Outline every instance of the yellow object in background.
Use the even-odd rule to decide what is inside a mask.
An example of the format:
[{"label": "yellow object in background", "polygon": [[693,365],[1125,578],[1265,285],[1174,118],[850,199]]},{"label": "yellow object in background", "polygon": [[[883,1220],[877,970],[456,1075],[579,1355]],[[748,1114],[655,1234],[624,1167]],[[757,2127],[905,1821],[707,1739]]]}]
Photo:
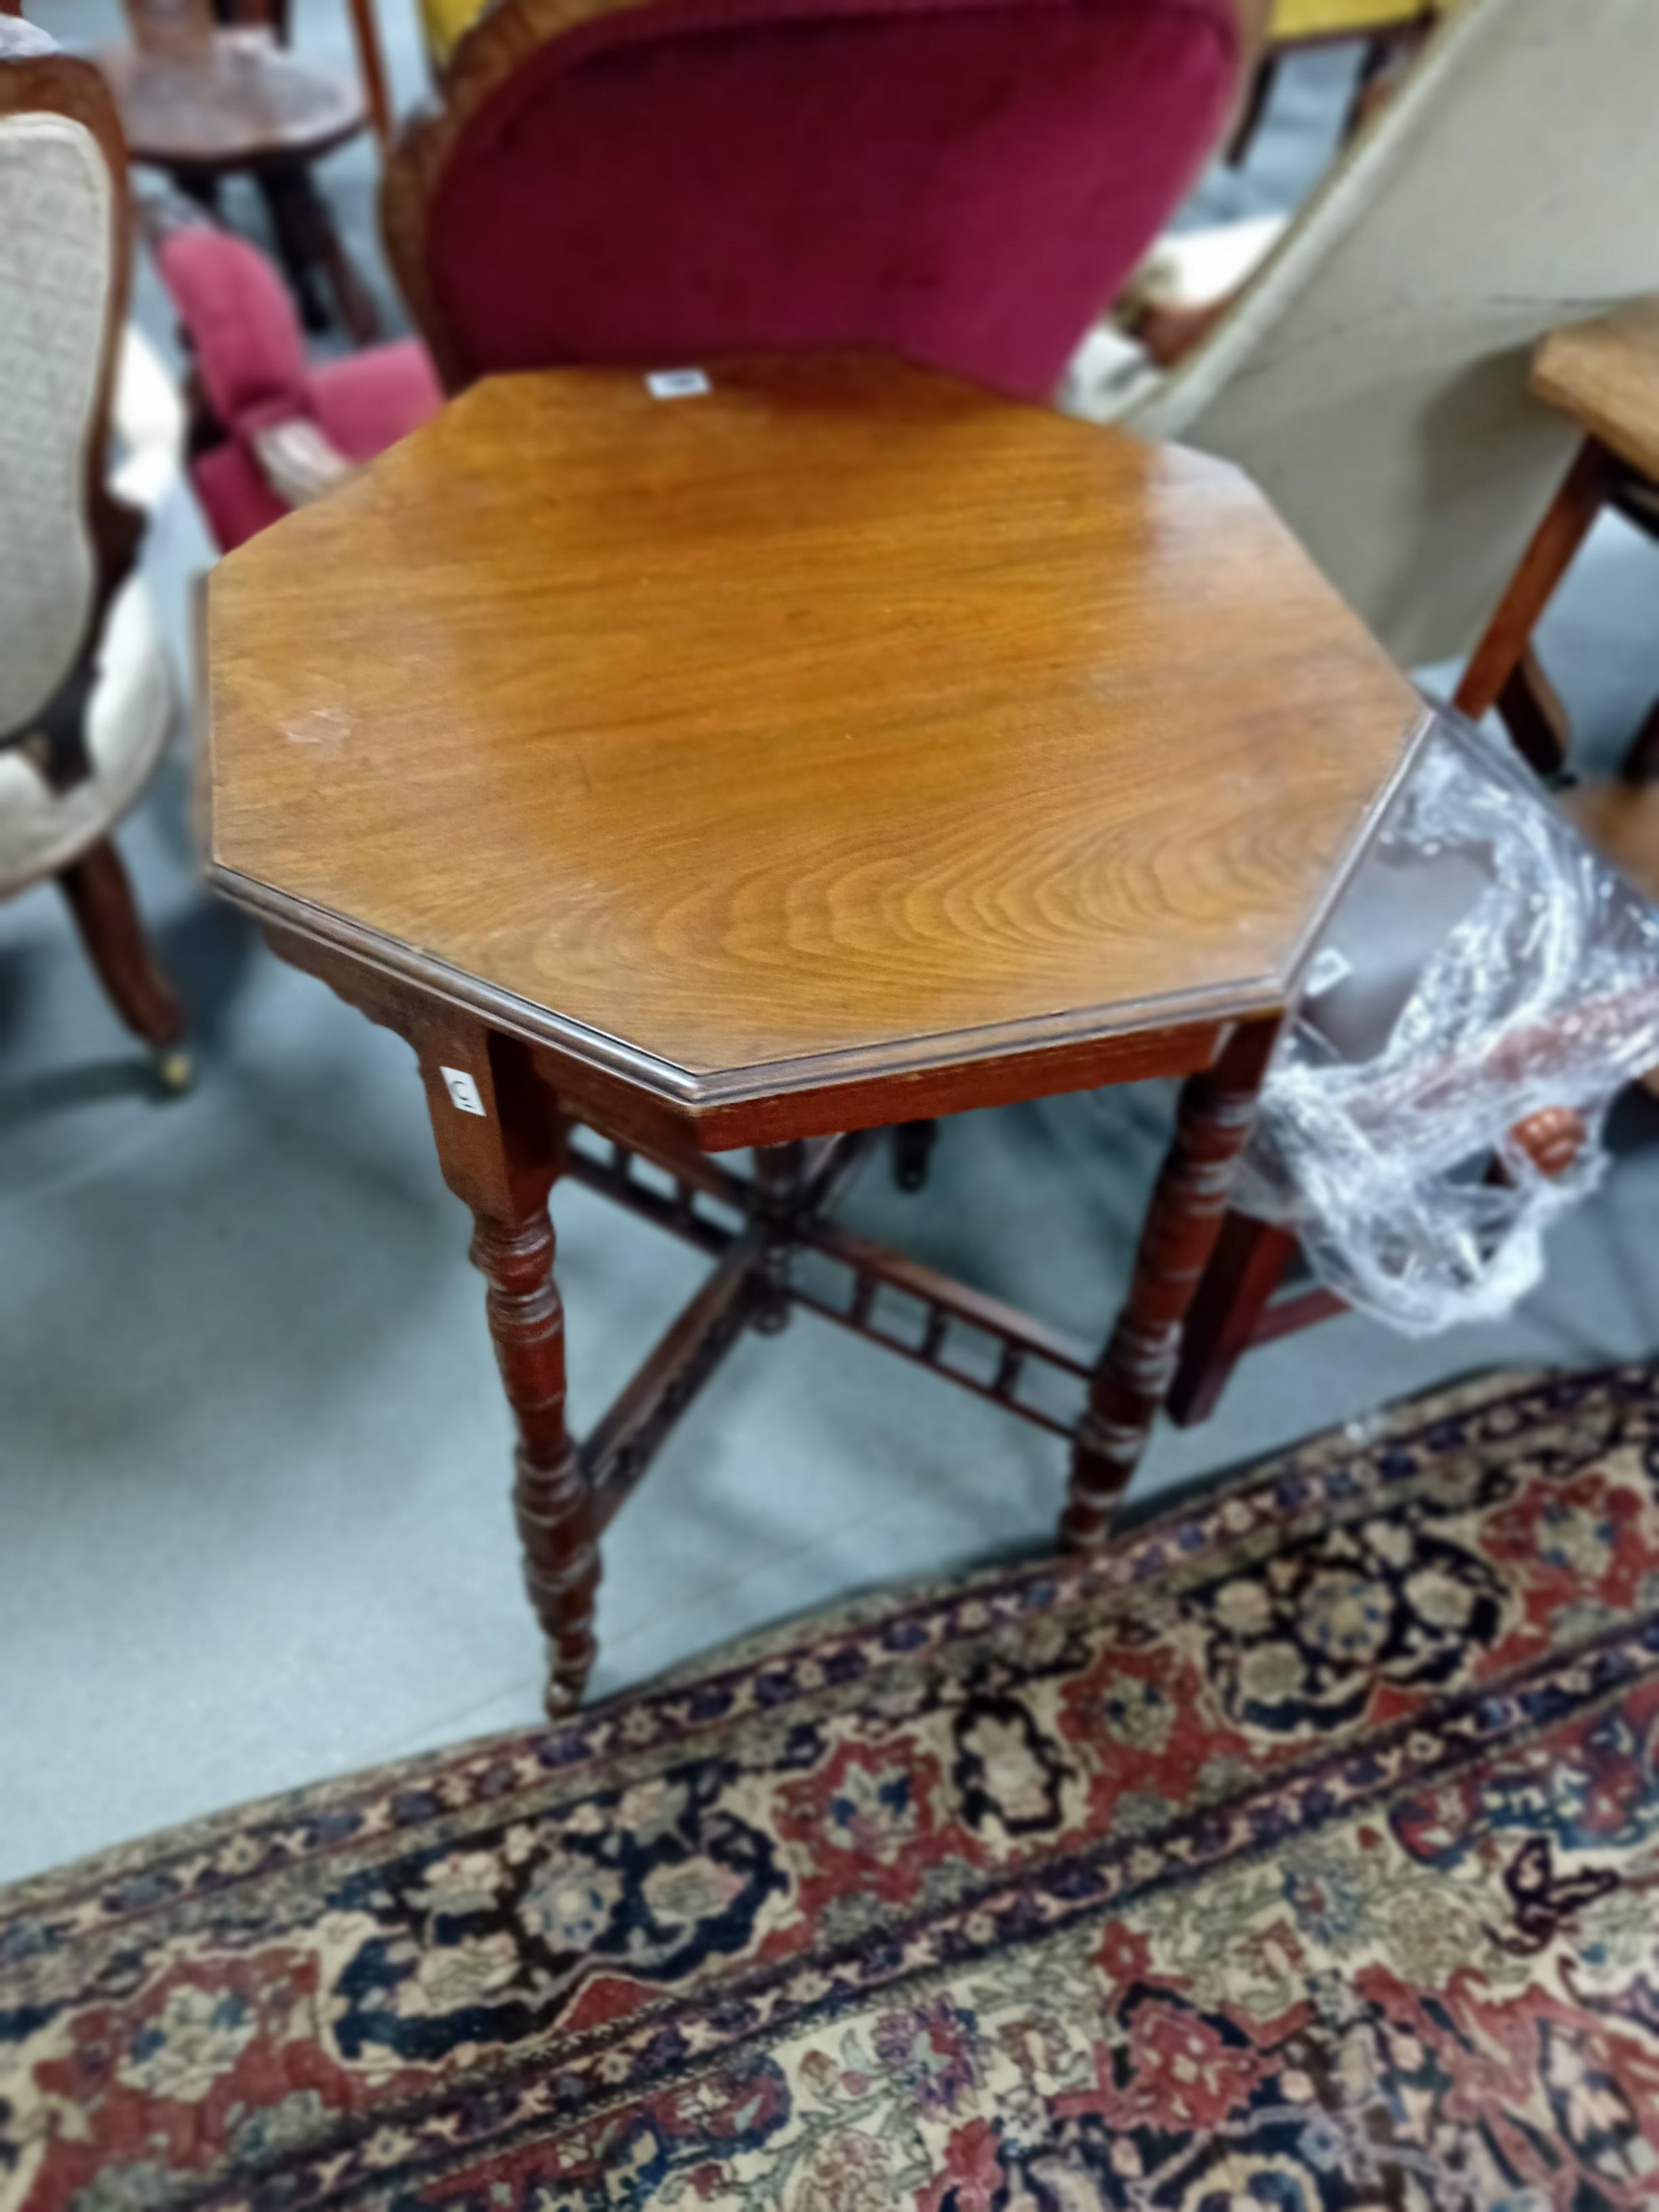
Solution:
[{"label": "yellow object in background", "polygon": [[[1365,36],[1437,17],[1455,4],[1455,0],[1275,0],[1267,35],[1268,46],[1317,40]],[[418,0],[425,40],[434,69],[442,71],[460,39],[482,12],[488,0]]]},{"label": "yellow object in background", "polygon": [[441,71],[462,36],[483,10],[484,0],[420,0],[420,14],[426,41],[434,66]]},{"label": "yellow object in background", "polygon": [[1450,0],[1276,0],[1270,20],[1268,37],[1269,45],[1370,34],[1431,18],[1444,11]]}]

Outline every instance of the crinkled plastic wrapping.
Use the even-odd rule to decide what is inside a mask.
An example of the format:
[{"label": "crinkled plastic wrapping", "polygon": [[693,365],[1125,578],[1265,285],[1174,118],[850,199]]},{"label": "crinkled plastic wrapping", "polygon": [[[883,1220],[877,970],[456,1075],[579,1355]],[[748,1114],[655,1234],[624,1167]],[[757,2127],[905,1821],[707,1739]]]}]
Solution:
[{"label": "crinkled plastic wrapping", "polygon": [[[1585,842],[1525,769],[1460,717],[1438,708],[1413,764],[1309,964],[1304,997],[1278,1047],[1234,1196],[1242,1211],[1294,1227],[1316,1275],[1352,1304],[1413,1335],[1507,1312],[1541,1277],[1545,1231],[1599,1182],[1607,1161],[1601,1134],[1607,1103],[1625,1084],[1659,1064],[1659,917]],[[1550,1106],[1577,1110],[1588,1135],[1571,1168],[1553,1178],[1543,1175],[1510,1133],[1525,1117]]]}]

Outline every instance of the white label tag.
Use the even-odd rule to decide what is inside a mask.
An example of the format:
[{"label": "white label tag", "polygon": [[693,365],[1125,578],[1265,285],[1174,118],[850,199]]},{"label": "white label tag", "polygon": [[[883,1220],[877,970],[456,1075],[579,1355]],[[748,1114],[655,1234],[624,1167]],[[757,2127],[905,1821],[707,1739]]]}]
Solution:
[{"label": "white label tag", "polygon": [[694,367],[659,371],[648,374],[646,380],[649,392],[657,399],[672,399],[706,394],[710,389],[708,378],[703,371]]},{"label": "white label tag", "polygon": [[452,1103],[460,1111],[487,1119],[487,1110],[482,1100],[474,1078],[470,1073],[444,1066],[440,1071],[447,1086]]}]

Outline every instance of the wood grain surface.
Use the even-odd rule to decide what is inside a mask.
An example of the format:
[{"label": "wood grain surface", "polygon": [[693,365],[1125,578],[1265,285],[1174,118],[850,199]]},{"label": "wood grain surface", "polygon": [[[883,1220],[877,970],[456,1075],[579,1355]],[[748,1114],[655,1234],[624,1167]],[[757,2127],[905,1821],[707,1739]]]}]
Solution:
[{"label": "wood grain surface", "polygon": [[1659,483],[1659,299],[1648,298],[1592,321],[1553,331],[1540,343],[1534,361],[1530,384],[1537,395],[1569,415],[1625,462]]},{"label": "wood grain surface", "polygon": [[1418,699],[1237,471],[1005,401],[900,363],[859,358],[721,365],[706,397],[659,401],[634,373],[568,372],[485,382],[346,487],[232,553],[210,582],[211,862],[221,885],[276,920],[471,1005],[491,1020],[672,1094],[760,1097],[787,1085],[920,1069],[1273,1008],[1369,818],[1401,768],[1420,717]]}]

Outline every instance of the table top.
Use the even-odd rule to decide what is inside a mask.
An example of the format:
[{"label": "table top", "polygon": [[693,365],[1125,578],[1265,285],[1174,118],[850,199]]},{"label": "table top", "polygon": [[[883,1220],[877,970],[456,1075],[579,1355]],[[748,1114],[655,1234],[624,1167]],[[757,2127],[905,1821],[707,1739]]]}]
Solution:
[{"label": "table top", "polygon": [[136,161],[207,170],[315,157],[343,142],[365,126],[366,111],[362,92],[347,80],[314,68],[277,45],[264,27],[220,30],[201,45],[167,53],[136,46],[105,48],[95,57],[117,102],[131,155]]},{"label": "table top", "polygon": [[1609,314],[1550,332],[1539,343],[1533,363],[1531,387],[1540,397],[1571,416],[1621,459],[1659,485],[1659,297],[1638,300]]},{"label": "table top", "polygon": [[1411,750],[1421,704],[1243,477],[1229,465],[1082,424],[896,362],[856,356],[717,364],[701,395],[660,398],[633,372],[569,371],[488,380],[344,487],[231,553],[209,583],[210,872],[230,896],[659,1097],[693,1107],[1244,1016],[1281,1006],[1313,933]]}]

